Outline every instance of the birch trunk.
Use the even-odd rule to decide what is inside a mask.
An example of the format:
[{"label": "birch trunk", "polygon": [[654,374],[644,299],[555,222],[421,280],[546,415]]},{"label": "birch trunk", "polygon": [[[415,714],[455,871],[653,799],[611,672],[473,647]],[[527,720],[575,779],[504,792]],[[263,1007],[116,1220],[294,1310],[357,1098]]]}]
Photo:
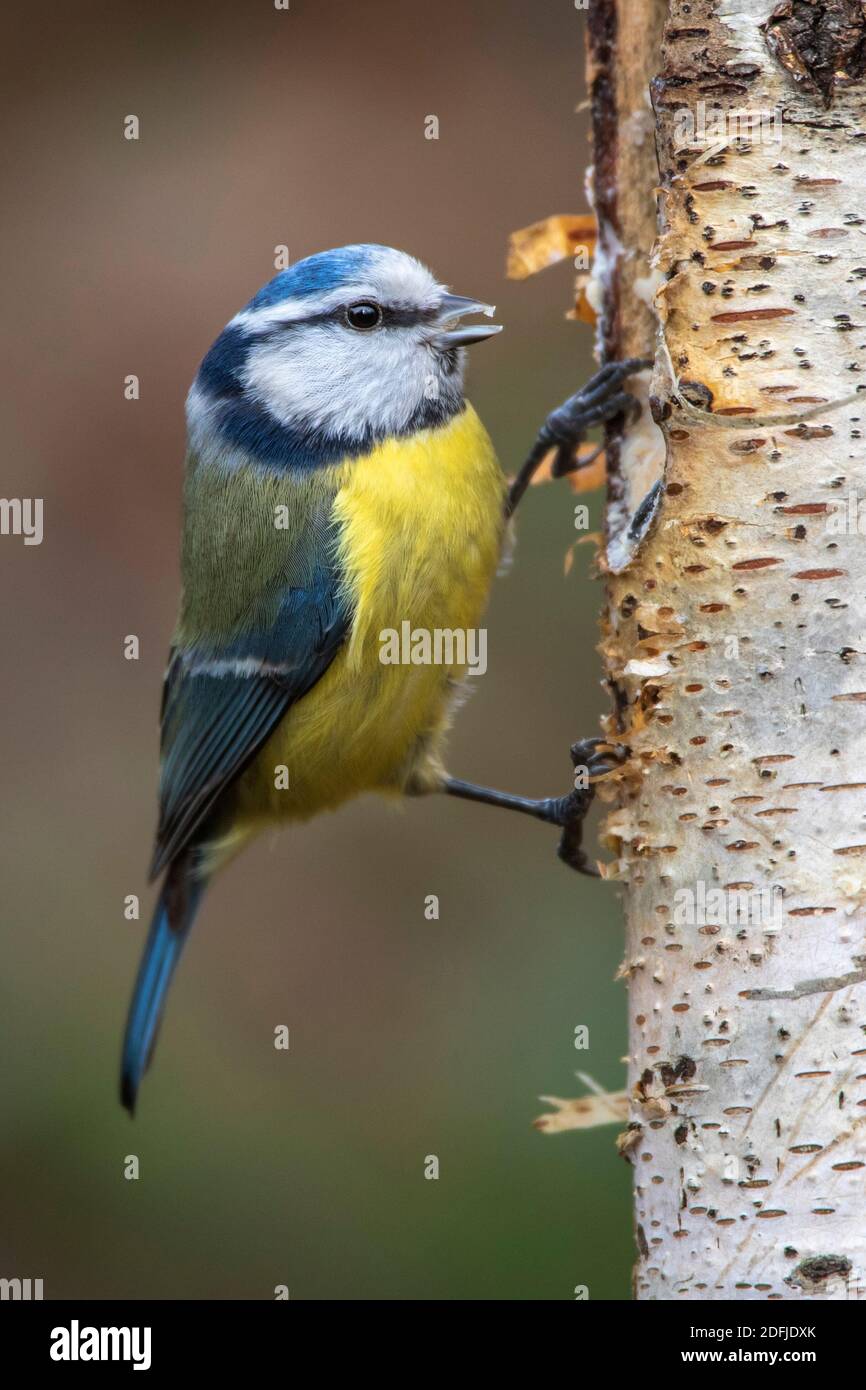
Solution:
[{"label": "birch trunk", "polygon": [[[635,429],[611,445],[604,656],[615,703],[609,731],[632,755],[613,787],[605,832],[626,899],[631,1117],[621,1146],[634,1167],[637,1246],[635,1293],[641,1299],[779,1299],[856,1297],[866,1282],[866,490],[866,401],[832,405],[866,383],[866,23],[858,0],[795,0],[773,20],[767,0],[594,0],[589,18],[595,161],[591,186],[601,231],[593,291],[602,308],[599,345],[608,358],[657,350],[654,376],[641,389],[654,400]],[[639,500],[663,472],[661,502],[642,539],[627,534]]]}]

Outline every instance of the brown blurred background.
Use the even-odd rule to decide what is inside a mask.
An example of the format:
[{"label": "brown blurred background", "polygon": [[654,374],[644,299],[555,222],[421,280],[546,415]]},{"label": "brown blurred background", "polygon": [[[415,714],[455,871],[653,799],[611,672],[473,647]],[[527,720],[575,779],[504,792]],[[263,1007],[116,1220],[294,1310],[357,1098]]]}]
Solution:
[{"label": "brown blurred background", "polygon": [[[295,1298],[569,1299],[579,1283],[595,1298],[626,1297],[631,1251],[627,1168],[613,1155],[614,1128],[549,1138],[532,1129],[541,1094],[578,1095],[577,1066],[612,1088],[623,1084],[624,994],[611,982],[622,945],[614,889],[573,876],[555,860],[556,832],[489,809],[431,799],[397,812],[372,799],[248,850],[212,889],[175,982],[159,1047],[133,1125],[115,1098],[120,1032],[154,894],[144,882],[154,825],[159,687],[176,601],[184,397],[200,358],[223,324],[273,272],[274,246],[285,242],[293,259],[349,241],[384,241],[417,254],[457,291],[495,302],[507,332],[472,355],[469,388],[509,471],[517,466],[543,416],[591,371],[591,331],[564,320],[572,284],[568,264],[521,284],[503,279],[508,232],[550,213],[584,210],[583,17],[570,0],[367,0],[294,0],[286,13],[268,3],[92,4],[43,11],[20,3],[7,14],[2,97],[5,137],[3,495],[44,498],[44,544],[0,537],[4,666],[2,890],[3,909],[0,1276],[44,1278],[46,1297],[270,1298],[279,1283]],[[524,502],[516,566],[498,585],[488,618],[489,669],[455,727],[449,764],[456,774],[538,796],[568,789],[570,741],[596,729],[601,696],[590,546],[564,579],[574,500],[565,488],[545,487]],[[141,894],[142,921],[124,921],[123,898]],[[141,660],[123,660],[123,636],[140,636]],[[274,1051],[273,1028],[290,1026],[291,1052]],[[141,400],[124,401],[123,377],[140,376]],[[590,1026],[591,1051],[574,1051],[575,1025]],[[424,1155],[439,1155],[440,1181],[424,1181]],[[125,1155],[139,1155],[141,1179],[123,1179]],[[122,137],[128,113],[142,122],[137,144]],[[440,895],[440,921],[423,917],[428,893]],[[440,140],[423,139],[428,114],[439,116]]]}]

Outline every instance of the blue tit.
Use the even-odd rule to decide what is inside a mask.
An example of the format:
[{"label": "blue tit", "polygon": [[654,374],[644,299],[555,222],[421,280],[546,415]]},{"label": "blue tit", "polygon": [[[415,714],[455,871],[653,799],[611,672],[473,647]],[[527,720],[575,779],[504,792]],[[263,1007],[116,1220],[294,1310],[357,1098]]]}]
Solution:
[{"label": "blue tit", "polygon": [[583,392],[550,418],[510,491],[487,433],[463,392],[465,348],[500,331],[494,323],[463,325],[463,316],[492,313],[490,306],[450,293],[417,259],[378,245],[354,245],[311,256],[274,276],[226,326],[202,362],[188,396],[180,609],[163,686],[158,826],[151,874],[163,883],[131,1001],[122,1055],[121,1098],[131,1113],[152,1052],[168,988],[206,887],[214,875],[253,835],[277,822],[305,820],[368,790],[396,797],[438,791],[520,810],[574,831],[585,809],[586,794],[533,801],[450,779],[442,762],[443,739],[466,671],[464,651],[424,665],[382,661],[383,631],[463,632],[477,629],[501,554],[508,518],[541,457],[553,445],[564,458],[587,424],[621,409],[623,375],[614,375],[590,397]]}]

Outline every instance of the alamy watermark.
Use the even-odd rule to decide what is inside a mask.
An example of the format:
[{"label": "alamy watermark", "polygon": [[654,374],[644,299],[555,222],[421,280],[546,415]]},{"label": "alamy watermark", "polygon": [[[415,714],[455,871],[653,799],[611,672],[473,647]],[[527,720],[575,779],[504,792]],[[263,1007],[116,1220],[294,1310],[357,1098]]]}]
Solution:
[{"label": "alamy watermark", "polygon": [[24,536],[24,545],[38,545],[42,543],[43,535],[43,498],[0,498],[0,535],[5,536],[11,535]]},{"label": "alamy watermark", "polygon": [[700,99],[695,108],[681,107],[674,112],[674,149],[682,149],[697,146],[705,146],[695,163],[700,164],[720,153],[732,144],[749,145],[756,144],[781,146],[783,126],[781,112],[777,109],[746,108],[730,109],[708,105]]},{"label": "alamy watermark", "polygon": [[782,926],[784,919],[782,890],[777,886],[754,889],[742,888],[724,888],[707,884],[704,880],[697,880],[693,887],[677,889],[674,895],[672,921],[674,926],[696,926],[737,927],[756,926],[777,929]]},{"label": "alamy watermark", "polygon": [[151,1366],[152,1328],[145,1326],[81,1326],[80,1321],[74,1318],[69,1326],[59,1325],[52,1329],[49,1354],[52,1361],[63,1362],[96,1361],[131,1362],[133,1371],[148,1370]]},{"label": "alamy watermark", "polygon": [[44,1298],[43,1289],[43,1279],[19,1278],[0,1278],[0,1301],[40,1301]]},{"label": "alamy watermark", "polygon": [[441,629],[413,628],[409,620],[404,620],[399,630],[390,628],[381,630],[379,635],[380,647],[379,660],[384,665],[433,665],[467,669],[467,673],[474,676],[483,675],[487,669],[487,629]]},{"label": "alamy watermark", "polygon": [[827,504],[825,519],[825,533],[829,536],[859,535],[866,536],[866,498],[852,492],[846,496]]}]

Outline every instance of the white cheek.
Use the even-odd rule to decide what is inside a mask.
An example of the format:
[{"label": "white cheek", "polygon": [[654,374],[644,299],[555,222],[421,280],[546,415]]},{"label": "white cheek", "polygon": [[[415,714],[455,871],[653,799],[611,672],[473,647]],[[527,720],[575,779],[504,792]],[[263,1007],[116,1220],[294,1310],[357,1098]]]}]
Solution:
[{"label": "white cheek", "polygon": [[438,392],[438,377],[434,355],[417,336],[397,330],[373,331],[366,335],[331,325],[314,327],[256,344],[250,349],[242,379],[250,395],[262,403],[276,419],[286,426],[302,426],[326,433],[395,433],[405,428],[418,408]]},{"label": "white cheek", "polygon": [[218,408],[213,399],[194,382],[190,389],[186,401],[186,416],[189,445],[194,452],[201,452],[217,427]]}]

